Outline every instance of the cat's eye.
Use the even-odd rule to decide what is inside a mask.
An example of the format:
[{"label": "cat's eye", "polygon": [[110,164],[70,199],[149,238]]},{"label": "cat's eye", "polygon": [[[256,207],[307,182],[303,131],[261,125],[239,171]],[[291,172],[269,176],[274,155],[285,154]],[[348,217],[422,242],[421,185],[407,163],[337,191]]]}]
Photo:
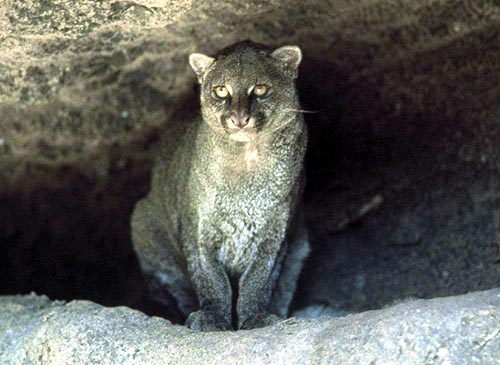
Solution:
[{"label": "cat's eye", "polygon": [[266,85],[262,84],[260,85],[256,85],[253,89],[253,94],[259,97],[261,97],[266,96],[269,90],[269,89]]},{"label": "cat's eye", "polygon": [[228,89],[224,86],[218,86],[214,88],[214,92],[217,97],[222,98],[226,98],[229,94],[229,93]]}]

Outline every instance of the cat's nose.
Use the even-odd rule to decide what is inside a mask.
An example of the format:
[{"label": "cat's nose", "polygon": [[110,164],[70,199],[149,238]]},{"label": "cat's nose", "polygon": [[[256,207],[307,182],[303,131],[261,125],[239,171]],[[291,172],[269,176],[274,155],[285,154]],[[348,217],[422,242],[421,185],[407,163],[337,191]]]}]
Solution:
[{"label": "cat's nose", "polygon": [[240,114],[234,111],[232,111],[230,117],[231,121],[235,127],[243,128],[247,125],[248,125],[250,117],[248,114]]}]

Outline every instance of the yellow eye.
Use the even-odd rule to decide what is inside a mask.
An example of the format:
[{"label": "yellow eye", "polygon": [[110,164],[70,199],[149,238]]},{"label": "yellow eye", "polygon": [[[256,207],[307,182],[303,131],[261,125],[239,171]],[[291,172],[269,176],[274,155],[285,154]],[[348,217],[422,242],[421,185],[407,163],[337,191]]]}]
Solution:
[{"label": "yellow eye", "polygon": [[229,94],[228,89],[224,86],[218,86],[214,88],[214,91],[217,97],[222,98],[226,98]]},{"label": "yellow eye", "polygon": [[256,85],[253,89],[253,91],[254,95],[259,96],[263,96],[268,92],[268,88],[267,86],[262,84],[263,85]]}]

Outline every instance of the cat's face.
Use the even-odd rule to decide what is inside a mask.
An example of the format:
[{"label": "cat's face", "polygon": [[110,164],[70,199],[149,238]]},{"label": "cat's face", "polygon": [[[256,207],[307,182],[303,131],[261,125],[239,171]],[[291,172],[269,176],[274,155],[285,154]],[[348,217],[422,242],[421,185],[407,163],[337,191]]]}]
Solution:
[{"label": "cat's face", "polygon": [[252,43],[244,42],[225,50],[214,58],[195,53],[190,56],[190,64],[197,74],[201,87],[201,102],[203,118],[215,130],[233,140],[241,142],[247,142],[252,140],[259,134],[281,129],[287,121],[295,115],[293,110],[298,108],[294,84],[298,66],[301,60],[301,50],[295,46],[285,46],[271,52],[255,47]]}]

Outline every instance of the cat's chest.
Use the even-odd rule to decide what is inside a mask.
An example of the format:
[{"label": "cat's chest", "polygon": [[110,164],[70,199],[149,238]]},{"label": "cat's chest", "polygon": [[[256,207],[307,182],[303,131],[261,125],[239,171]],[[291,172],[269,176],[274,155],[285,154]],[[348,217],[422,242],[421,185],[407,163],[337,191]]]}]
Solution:
[{"label": "cat's chest", "polygon": [[282,232],[286,224],[288,211],[286,201],[281,193],[288,187],[277,188],[267,175],[266,181],[259,181],[265,177],[253,176],[253,179],[241,180],[236,184],[231,183],[213,192],[213,198],[211,208],[213,214],[210,219],[213,230],[216,236],[216,245],[215,249],[219,260],[227,270],[235,275],[240,275],[249,264],[259,246],[269,241],[276,242],[280,240],[278,232]]},{"label": "cat's chest", "polygon": [[289,207],[296,179],[295,172],[290,156],[284,156],[278,152],[271,153],[270,149],[256,148],[251,146],[240,153],[233,155],[226,153],[214,153],[215,158],[208,161],[203,172],[196,180],[204,189],[204,198],[198,215],[202,227],[208,226],[211,248],[228,272],[239,275],[245,270],[259,247],[267,242],[280,245],[288,221]]},{"label": "cat's chest", "polygon": [[216,224],[218,245],[217,250],[218,259],[229,272],[235,275],[241,275],[249,264],[261,244],[279,243],[280,238],[277,232],[282,231],[278,226],[286,224],[287,220],[285,216],[287,212],[282,202],[274,196],[270,196],[261,192],[252,191],[245,195],[240,196],[238,201],[221,197],[217,201],[221,214]]},{"label": "cat's chest", "polygon": [[248,237],[266,228],[270,223],[282,207],[286,199],[284,194],[288,187],[278,186],[276,181],[270,181],[268,176],[262,175],[230,182],[228,181],[222,186],[216,187],[211,192],[209,200],[214,213],[218,218],[217,225],[221,231],[227,236],[232,236],[236,235]]}]

